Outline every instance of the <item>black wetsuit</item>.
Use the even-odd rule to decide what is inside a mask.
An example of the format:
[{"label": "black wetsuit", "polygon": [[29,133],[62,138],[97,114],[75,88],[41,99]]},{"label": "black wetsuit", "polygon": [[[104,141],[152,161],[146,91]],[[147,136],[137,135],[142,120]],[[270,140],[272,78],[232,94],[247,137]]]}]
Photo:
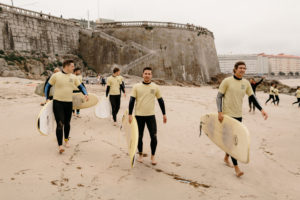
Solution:
[{"label": "black wetsuit", "polygon": [[[256,94],[256,89],[258,85],[262,83],[263,79],[263,77],[259,82],[252,84],[251,82],[251,86],[254,93],[255,96]],[[252,100],[249,98],[251,97],[248,98],[250,110],[253,109],[253,111],[255,111],[255,107]]]},{"label": "black wetsuit", "polygon": [[[150,144],[151,148],[151,154],[154,156],[156,152],[157,144],[157,127],[155,115],[151,115],[149,116],[135,116],[138,125],[139,135],[138,148],[139,154],[142,154],[143,152],[143,142],[144,130],[146,124],[150,135],[151,140]],[[129,115],[132,115],[135,102],[136,98],[131,96],[129,104]],[[165,106],[163,98],[159,98],[158,101],[160,107],[163,114],[164,116],[166,113]],[[144,83],[143,81],[143,84],[151,84],[149,83]]]},{"label": "black wetsuit", "polygon": [[298,107],[300,107],[300,98],[297,98],[297,101],[292,104],[296,104],[299,103]]},{"label": "black wetsuit", "polygon": [[[107,86],[106,93],[106,98],[109,95],[109,98],[111,104],[112,110],[112,114],[114,122],[118,121],[117,120],[117,115],[120,108],[121,98],[121,92],[120,95],[110,95],[109,94],[110,88],[110,86]],[[120,89],[124,94],[125,92],[125,90],[122,84],[120,85]]]}]

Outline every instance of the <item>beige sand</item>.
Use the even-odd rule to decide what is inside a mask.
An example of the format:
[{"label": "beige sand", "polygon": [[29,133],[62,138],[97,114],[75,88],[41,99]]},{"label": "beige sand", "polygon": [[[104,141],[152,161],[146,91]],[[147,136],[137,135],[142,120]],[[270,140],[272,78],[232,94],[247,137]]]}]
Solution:
[{"label": "beige sand", "polygon": [[[137,163],[134,169],[130,169],[130,165],[126,147],[126,142],[119,128],[113,127],[110,119],[99,119],[95,117],[93,108],[87,109],[81,111],[82,118],[72,118],[70,147],[62,156],[58,154],[55,134],[48,136],[41,136],[36,129],[35,122],[43,98],[33,94],[34,88],[31,84],[36,81],[12,78],[0,78],[0,120],[1,124],[0,135],[0,200],[17,200],[90,199],[120,200],[187,199],[220,199],[224,200],[251,199],[259,199],[266,200],[283,199],[296,200],[300,199],[299,185],[300,181],[300,109],[291,105],[296,97],[284,95],[280,95],[281,101],[279,108],[269,104],[265,109],[269,114],[269,119],[265,122],[259,112],[252,114],[248,113],[247,97],[244,104],[244,122],[249,128],[251,135],[251,148],[250,163],[246,165],[239,165],[246,174],[241,178],[235,177],[233,169],[225,166],[223,162],[224,153],[204,135],[199,138],[199,120],[201,115],[216,111],[215,98],[217,90],[210,87],[195,88],[166,86],[161,88],[166,104],[169,121],[165,126],[162,122],[162,116],[158,106],[156,106],[158,126],[158,142],[157,157],[158,165],[154,167],[150,166],[150,157],[145,158],[145,164]],[[100,86],[88,86],[89,91],[96,93],[100,96],[104,95],[104,88]],[[121,115],[127,107],[129,98],[122,98],[122,106],[118,117],[120,122]],[[146,131],[144,141],[145,153],[150,153],[149,136]],[[267,99],[268,95],[258,91],[258,98],[262,103]]]}]

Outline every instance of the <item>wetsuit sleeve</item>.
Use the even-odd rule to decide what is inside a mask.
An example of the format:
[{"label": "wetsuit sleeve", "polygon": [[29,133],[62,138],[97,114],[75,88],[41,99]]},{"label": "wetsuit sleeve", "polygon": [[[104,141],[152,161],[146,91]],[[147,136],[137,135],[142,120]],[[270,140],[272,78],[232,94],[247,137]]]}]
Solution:
[{"label": "wetsuit sleeve", "polygon": [[78,86],[78,88],[84,95],[88,95],[86,88],[81,84]]},{"label": "wetsuit sleeve", "polygon": [[107,84],[106,93],[106,98],[108,95],[110,90],[110,86],[108,85]]},{"label": "wetsuit sleeve", "polygon": [[136,98],[131,96],[129,104],[129,115],[132,115],[135,102]]},{"label": "wetsuit sleeve", "polygon": [[50,75],[46,80],[44,86],[44,92],[45,90],[46,84],[48,83],[51,77]]},{"label": "wetsuit sleeve", "polygon": [[46,99],[47,101],[49,99],[50,91],[50,90],[52,86],[49,82],[48,82],[45,87],[44,92]]},{"label": "wetsuit sleeve", "polygon": [[84,88],[86,88],[85,84],[82,82],[80,83],[82,84]]},{"label": "wetsuit sleeve", "polygon": [[257,86],[262,83],[263,79],[263,77],[260,81],[255,84],[255,86]]},{"label": "wetsuit sleeve", "polygon": [[222,101],[222,100],[224,96],[225,95],[220,92],[218,92],[217,96],[216,101],[218,112],[223,112]]},{"label": "wetsuit sleeve", "polygon": [[262,108],[254,95],[251,95],[249,98],[253,103],[255,107],[261,111],[262,109]]},{"label": "wetsuit sleeve", "polygon": [[158,101],[160,107],[163,114],[164,116],[166,113],[165,106],[163,98],[159,98]]},{"label": "wetsuit sleeve", "polygon": [[123,93],[125,94],[125,90],[124,83],[123,81],[121,85],[120,83],[120,88]]}]

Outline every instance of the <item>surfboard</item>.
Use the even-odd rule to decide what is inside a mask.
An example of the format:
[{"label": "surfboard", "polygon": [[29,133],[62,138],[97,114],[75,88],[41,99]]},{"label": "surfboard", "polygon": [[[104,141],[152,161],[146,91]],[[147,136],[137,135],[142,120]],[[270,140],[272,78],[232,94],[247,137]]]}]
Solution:
[{"label": "surfboard", "polygon": [[96,117],[101,118],[109,118],[111,115],[111,105],[108,99],[104,97],[103,96],[95,108],[95,113]]},{"label": "surfboard", "polygon": [[37,118],[37,128],[40,134],[48,136],[46,135],[48,135],[54,132],[55,118],[54,119],[53,106],[53,101],[51,100],[43,106]]},{"label": "surfboard", "polygon": [[123,130],[124,131],[128,147],[128,152],[129,154],[131,167],[134,167],[135,160],[136,156],[138,141],[138,126],[136,120],[134,116],[133,119],[131,123],[129,123],[129,121],[128,110],[126,110],[122,118],[122,125],[121,130]]},{"label": "surfboard", "polygon": [[[35,89],[35,92],[34,93],[40,96],[45,96],[44,93],[44,89],[45,83],[41,83],[37,85]],[[53,96],[54,94],[54,87],[51,87],[50,90],[50,96]]]},{"label": "surfboard", "polygon": [[217,112],[212,114],[207,114],[201,117],[200,124],[200,134],[202,130],[207,135],[209,139],[213,142],[220,148],[231,156],[240,161],[244,163],[249,163],[250,138],[249,132],[246,126],[240,122],[224,114],[224,118],[221,124],[219,121]]},{"label": "surfboard", "polygon": [[74,93],[72,99],[73,105],[73,109],[82,109],[91,107],[95,106],[98,102],[98,98],[95,94],[89,93],[88,95],[89,99],[90,100],[86,101],[84,95],[81,93]]}]

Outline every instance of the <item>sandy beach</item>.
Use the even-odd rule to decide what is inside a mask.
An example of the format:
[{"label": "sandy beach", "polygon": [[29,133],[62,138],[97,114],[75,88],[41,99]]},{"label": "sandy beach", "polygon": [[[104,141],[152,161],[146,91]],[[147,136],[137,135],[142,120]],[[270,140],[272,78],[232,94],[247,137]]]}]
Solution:
[{"label": "sandy beach", "polygon": [[[157,103],[156,112],[158,131],[157,166],[150,166],[150,156],[145,158],[144,164],[138,163],[131,170],[127,150],[127,146],[125,138],[119,127],[113,127],[111,119],[99,119],[95,117],[94,108],[81,110],[81,118],[72,117],[71,126],[70,141],[71,147],[62,155],[58,154],[55,134],[48,136],[41,136],[36,129],[36,118],[41,108],[40,103],[45,99],[34,94],[35,85],[42,81],[37,81],[15,78],[0,78],[0,119],[1,123],[0,140],[0,199],[7,200],[37,200],[70,199],[133,200],[153,200],[170,199],[174,200],[197,199],[210,199],[235,200],[239,199],[286,200],[300,200],[299,186],[300,182],[300,158],[299,154],[300,138],[300,109],[295,105],[291,104],[297,99],[293,96],[280,94],[280,104],[278,108],[270,104],[263,105],[269,95],[259,91],[256,97],[270,116],[266,122],[258,111],[254,114],[248,112],[248,99],[244,97],[243,116],[243,122],[248,128],[251,134],[250,164],[240,164],[240,168],[246,173],[241,179],[236,177],[233,169],[226,166],[223,161],[224,153],[204,135],[199,138],[199,128],[200,116],[216,111],[215,97],[218,91],[210,86],[194,87],[160,86],[166,104],[168,123],[163,125],[161,112]],[[97,85],[87,85],[88,91],[96,94],[101,98],[105,93],[105,88]],[[131,88],[127,88],[128,97],[122,99],[121,109],[118,115],[119,124],[128,103]],[[150,154],[150,138],[147,130],[144,139],[144,145],[145,153]]]}]

